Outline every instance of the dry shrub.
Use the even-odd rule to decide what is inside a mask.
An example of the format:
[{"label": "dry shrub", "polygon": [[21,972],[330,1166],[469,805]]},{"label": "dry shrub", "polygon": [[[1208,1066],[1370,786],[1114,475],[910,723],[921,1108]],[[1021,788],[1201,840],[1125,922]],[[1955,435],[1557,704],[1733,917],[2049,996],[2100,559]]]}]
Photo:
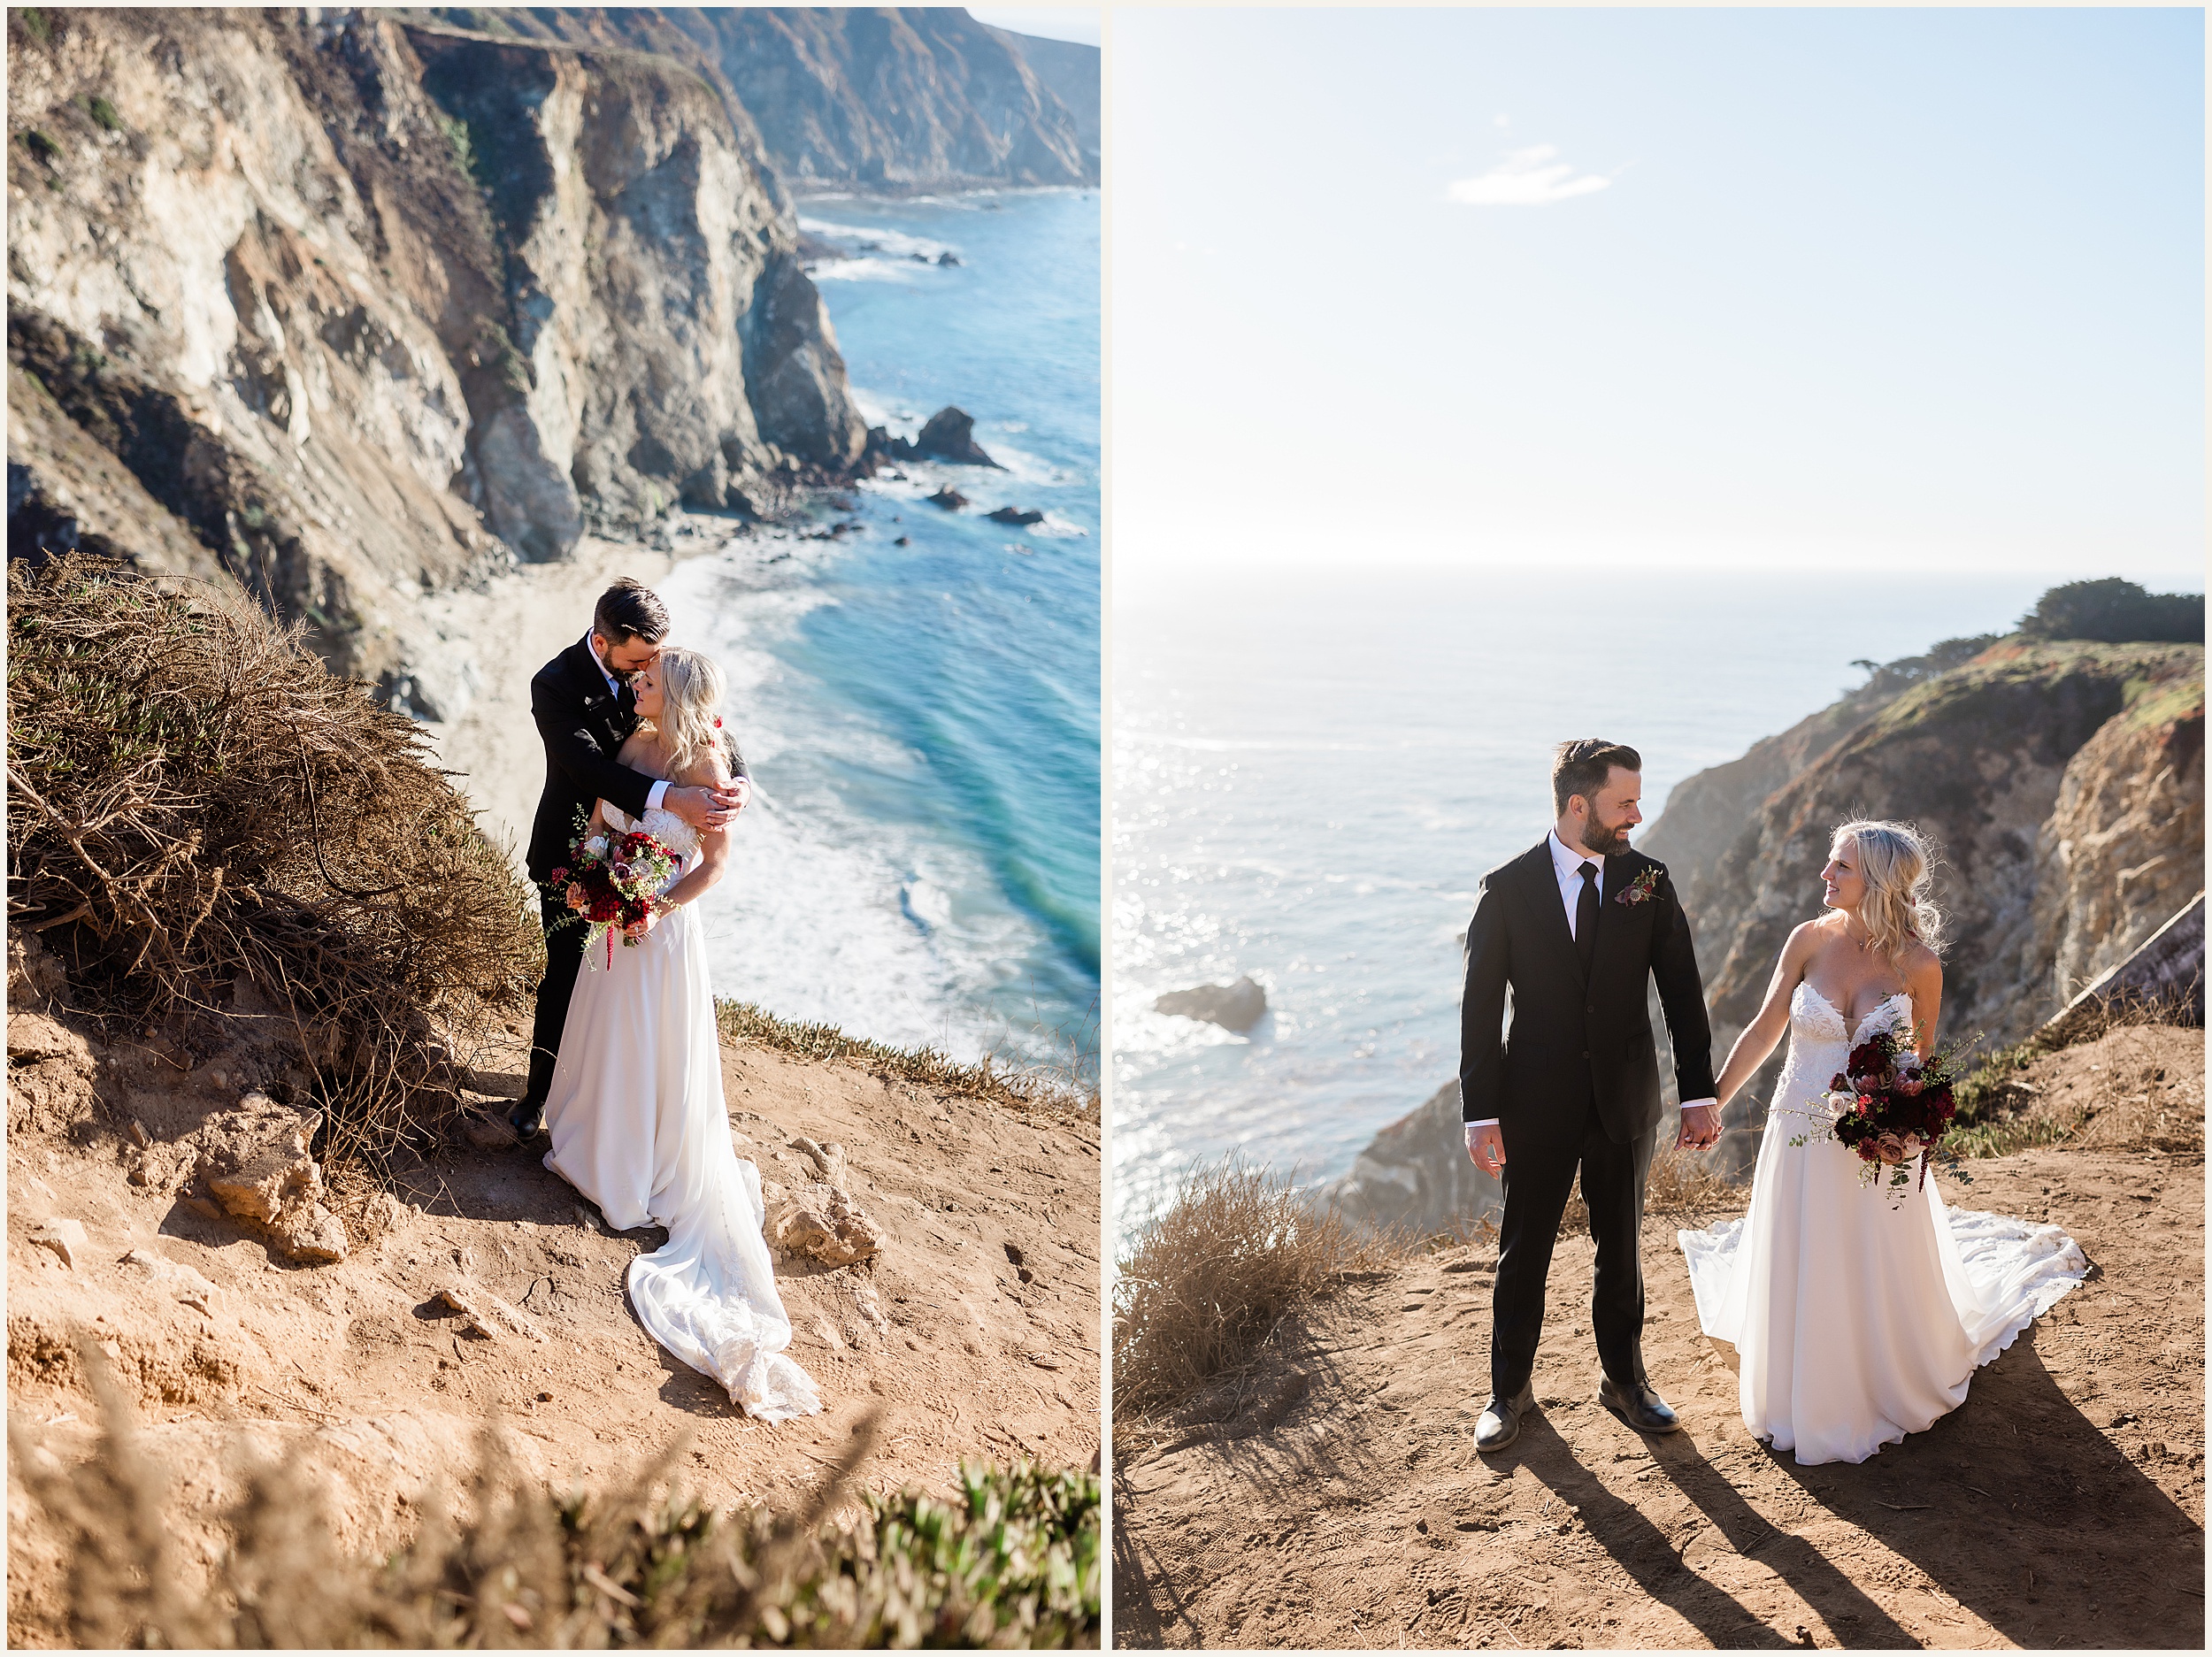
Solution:
[{"label": "dry shrub", "polygon": [[242,977],[289,1016],[327,1123],[322,1153],[336,1175],[382,1174],[390,1152],[453,1093],[449,1052],[471,1042],[486,1009],[525,992],[541,968],[542,945],[525,887],[430,756],[412,722],[373,702],[366,687],[333,676],[302,641],[234,597],[204,586],[144,577],[114,563],[73,554],[37,569],[12,562],[9,573],[8,745],[9,924],[39,932],[65,960],[81,1010],[146,1022],[218,1013]]},{"label": "dry shrub", "polygon": [[1979,1156],[1997,1155],[2063,1136],[2042,1124],[2024,1136],[2005,1132],[2010,1120],[2032,1101],[2033,1092],[2021,1085],[2024,1075],[2037,1061],[2051,1054],[2096,1040],[2113,1029],[2148,1026],[2194,1027],[2202,1023],[2191,1001],[2185,997],[2152,997],[2125,992],[2105,999],[2088,1001],[2039,1029],[2023,1041],[1995,1051],[1961,1080],[1955,1091],[1959,1131],[1986,1127],[1993,1132],[1968,1138],[1977,1146],[2004,1148],[1976,1148],[1964,1154]]},{"label": "dry shrub", "polygon": [[1139,1230],[1129,1254],[1118,1265],[1114,1287],[1114,1408],[1137,1418],[1168,1409],[1252,1354],[1289,1310],[1323,1293],[1346,1272],[1381,1268],[1404,1251],[1399,1239],[1353,1229],[1335,1211],[1313,1205],[1279,1175],[1228,1162],[1198,1169],[1185,1178],[1166,1210]]},{"label": "dry shrub", "polygon": [[1708,1154],[1686,1150],[1669,1138],[1663,1138],[1650,1165],[1646,1183],[1646,1213],[1666,1215],[1700,1215],[1740,1208],[1745,1192],[1729,1183],[1714,1170]]},{"label": "dry shrub", "polygon": [[803,1512],[779,1516],[758,1506],[726,1514],[704,1507],[672,1485],[684,1439],[606,1492],[549,1493],[519,1473],[488,1422],[467,1488],[467,1518],[457,1521],[434,1484],[414,1539],[384,1561],[342,1553],[313,1481],[291,1461],[260,1466],[219,1518],[229,1540],[204,1592],[181,1588],[162,1519],[165,1479],[134,1447],[129,1415],[93,1347],[83,1354],[102,1408],[103,1437],[88,1466],[68,1473],[47,1464],[11,1420],[12,1469],[65,1545],[68,1634],[81,1646],[428,1648],[776,1645],[833,1648],[895,1645],[1096,1646],[1101,1625],[1100,1484],[1091,1474],[963,1462],[958,1495],[946,1503],[910,1488],[892,1498],[867,1494],[859,1524],[826,1522],[873,1446],[873,1423],[864,1423]]}]

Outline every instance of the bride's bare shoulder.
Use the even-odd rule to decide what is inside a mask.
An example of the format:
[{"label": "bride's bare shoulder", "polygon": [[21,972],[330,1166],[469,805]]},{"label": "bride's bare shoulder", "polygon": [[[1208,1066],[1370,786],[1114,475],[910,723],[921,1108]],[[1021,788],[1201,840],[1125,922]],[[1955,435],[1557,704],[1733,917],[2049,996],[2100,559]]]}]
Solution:
[{"label": "bride's bare shoulder", "polygon": [[1900,953],[1899,966],[1909,983],[1931,979],[1939,983],[1942,976],[1942,963],[1939,956],[1924,943],[1916,939],[1908,942]]},{"label": "bride's bare shoulder", "polygon": [[667,779],[668,773],[664,753],[656,735],[649,731],[641,730],[626,740],[617,756],[617,763],[629,769],[644,772],[658,779]]},{"label": "bride's bare shoulder", "polygon": [[675,780],[685,785],[720,787],[728,785],[733,774],[726,763],[718,747],[710,747],[703,756],[687,767]]},{"label": "bride's bare shoulder", "polygon": [[1836,932],[1835,917],[1832,914],[1824,914],[1799,924],[1789,935],[1783,952],[1783,961],[1801,965],[1819,951]]}]

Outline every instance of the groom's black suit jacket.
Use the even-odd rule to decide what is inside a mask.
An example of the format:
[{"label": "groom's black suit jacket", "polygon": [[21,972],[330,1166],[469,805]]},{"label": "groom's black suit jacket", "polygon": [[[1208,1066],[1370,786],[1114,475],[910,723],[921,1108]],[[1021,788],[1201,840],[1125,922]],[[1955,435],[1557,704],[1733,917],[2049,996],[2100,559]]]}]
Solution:
[{"label": "groom's black suit jacket", "polygon": [[[542,668],[531,681],[532,710],[547,753],[547,779],[534,819],[526,856],[527,873],[541,883],[567,857],[579,810],[588,815],[597,799],[603,798],[632,817],[641,817],[655,779],[617,763],[616,756],[640,723],[629,687],[611,693],[586,638],[571,646]],[[733,742],[727,745],[734,776],[749,774]]]},{"label": "groom's black suit jacket", "polygon": [[[1624,1145],[1655,1128],[1662,1110],[1660,1082],[1646,985],[1655,978],[1671,1040],[1680,1098],[1692,1101],[1714,1094],[1709,1026],[1689,927],[1663,866],[1632,849],[1603,859],[1594,957],[1586,977],[1569,926],[1548,838],[1484,877],[1467,939],[1461,1077],[1464,1121],[1499,1120],[1510,1155],[1555,1139],[1579,1140],[1584,1124],[1570,1108],[1589,1098],[1608,1138]],[[1648,900],[1630,903],[1618,899],[1647,871],[1657,871]],[[1513,1013],[1509,1035],[1501,1036],[1508,987]]]}]

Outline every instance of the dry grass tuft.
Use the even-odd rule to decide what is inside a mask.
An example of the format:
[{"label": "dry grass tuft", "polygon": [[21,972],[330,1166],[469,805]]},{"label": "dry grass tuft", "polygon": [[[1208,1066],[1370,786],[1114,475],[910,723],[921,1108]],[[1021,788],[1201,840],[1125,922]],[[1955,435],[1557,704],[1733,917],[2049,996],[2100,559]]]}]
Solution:
[{"label": "dry grass tuft", "polygon": [[1166,1210],[1142,1228],[1117,1271],[1114,1291],[1114,1399],[1116,1410],[1138,1418],[1173,1408],[1211,1380],[1249,1358],[1287,1312],[1325,1292],[1344,1273],[1380,1268],[1406,1252],[1401,1239],[1354,1230],[1332,1210],[1317,1208],[1277,1175],[1226,1162],[1197,1170],[1186,1178]]},{"label": "dry grass tuft", "polygon": [[753,1004],[724,1000],[717,1004],[721,1038],[733,1044],[758,1046],[810,1061],[843,1063],[875,1074],[924,1085],[949,1095],[980,1099],[1025,1113],[1097,1116],[1100,1094],[1094,1081],[1087,1082],[1079,1065],[1056,1068],[1008,1064],[987,1055],[975,1062],[962,1062],[930,1047],[902,1049],[869,1039],[849,1037],[837,1026],[783,1019]]},{"label": "dry grass tuft", "polygon": [[1683,1149],[1670,1139],[1663,1139],[1655,1152],[1646,1181],[1646,1212],[1653,1214],[1697,1216],[1732,1210],[1741,1206],[1746,1193],[1715,1172],[1709,1155]]},{"label": "dry grass tuft", "polygon": [[2096,1040],[2114,1029],[2149,1026],[2194,1026],[2199,1021],[2188,1001],[2122,994],[2102,1001],[2089,1001],[2017,1043],[1993,1053],[1958,1083],[1955,1093],[1960,1154],[1969,1157],[1991,1157],[2063,1139],[2071,1128],[2054,1122],[2016,1123],[2012,1120],[2033,1101],[2033,1090],[2023,1085],[2025,1071],[2046,1055]]},{"label": "dry grass tuft", "polygon": [[420,1127],[426,1101],[452,1101],[451,1050],[472,1045],[484,1008],[527,991],[543,960],[527,893],[427,754],[411,720],[373,704],[365,686],[332,676],[293,630],[279,633],[259,611],[213,588],[142,576],[119,564],[75,554],[35,569],[17,562],[8,571],[8,923],[36,932],[65,963],[79,1009],[137,1024],[217,1014],[242,978],[288,1014],[311,1073],[328,1136],[320,1152],[336,1177],[383,1174],[390,1151]]},{"label": "dry grass tuft", "polygon": [[384,1561],[342,1555],[311,1480],[288,1462],[257,1468],[221,1519],[229,1540],[202,1592],[182,1587],[162,1520],[165,1480],[134,1449],[128,1413],[92,1347],[83,1354],[101,1405],[104,1436],[89,1466],[66,1473],[35,1449],[11,1420],[12,1467],[44,1520],[58,1528],[69,1566],[64,1616],[70,1638],[81,1646],[436,1648],[773,1645],[830,1648],[956,1645],[1096,1647],[1100,1631],[1100,1485],[1094,1475],[962,1463],[959,1495],[948,1504],[910,1488],[894,1498],[864,1496],[865,1519],[848,1527],[826,1523],[872,1446],[872,1428],[856,1435],[803,1513],[778,1516],[759,1507],[725,1515],[703,1507],[671,1485],[681,1439],[608,1493],[550,1494],[519,1474],[489,1423],[466,1491],[468,1518],[457,1521],[434,1485],[414,1540]]}]

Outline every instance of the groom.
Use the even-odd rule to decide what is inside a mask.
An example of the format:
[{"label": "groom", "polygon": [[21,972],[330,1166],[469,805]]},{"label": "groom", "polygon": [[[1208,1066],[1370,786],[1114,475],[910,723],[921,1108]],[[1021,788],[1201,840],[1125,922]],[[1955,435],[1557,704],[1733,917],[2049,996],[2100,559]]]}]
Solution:
[{"label": "groom", "polygon": [[[1628,848],[1630,831],[1640,823],[1640,756],[1624,745],[1588,739],[1560,745],[1552,768],[1555,824],[1541,843],[1485,876],[1467,938],[1461,1087],[1468,1152],[1479,1167],[1502,1178],[1505,1198],[1491,1341],[1492,1398],[1477,1423],[1476,1448],[1488,1454],[1513,1444],[1534,1401],[1532,1381],[1552,1250],[1578,1170],[1597,1248],[1592,1320],[1601,1369],[1599,1401],[1627,1424],[1644,1432],[1674,1431],[1679,1422],[1647,1380],[1640,1346],[1645,1308],[1639,1247],[1644,1188],[1661,1118],[1661,1091],[1646,985],[1655,978],[1673,1048],[1682,1113],[1679,1144],[1701,1148],[1719,1135],[1708,1018],[1688,924],[1663,865]],[[1508,988],[1511,991],[1511,1034],[1500,1033]]]},{"label": "groom", "polygon": [[546,932],[547,967],[538,992],[526,1094],[508,1120],[525,1143],[540,1131],[572,993],[581,963],[586,927],[560,924],[570,913],[565,904],[542,888],[554,868],[566,862],[579,813],[587,815],[601,797],[634,818],[655,807],[665,808],[700,831],[721,827],[743,808],[752,786],[743,759],[730,748],[735,775],[728,789],[672,785],[618,763],[617,756],[639,723],[631,680],[656,659],[671,626],[668,612],[657,595],[639,582],[624,577],[600,596],[589,632],[539,671],[531,684],[532,711],[547,752],[547,775],[526,854],[527,876],[540,885],[541,917]]}]

